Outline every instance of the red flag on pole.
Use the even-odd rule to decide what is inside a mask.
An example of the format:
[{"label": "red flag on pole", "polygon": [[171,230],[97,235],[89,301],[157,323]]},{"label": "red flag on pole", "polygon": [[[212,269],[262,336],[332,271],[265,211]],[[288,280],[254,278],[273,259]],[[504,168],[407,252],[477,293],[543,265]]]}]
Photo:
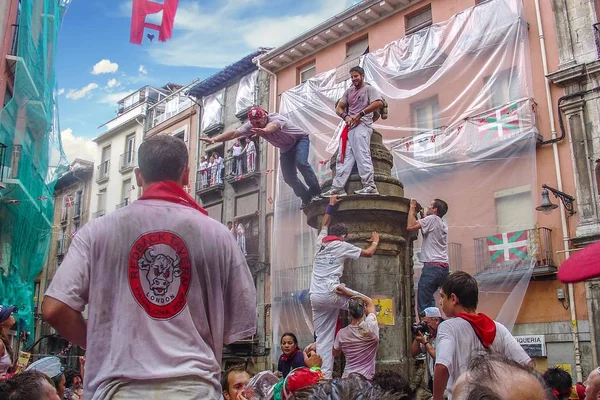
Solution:
[{"label": "red flag on pole", "polygon": [[[130,42],[137,44],[141,44],[143,39],[145,28],[153,29],[159,32],[158,40],[163,42],[171,38],[173,29],[175,15],[178,4],[178,0],[164,0],[164,3],[162,4],[147,0],[133,0],[132,13],[132,19],[130,33]],[[161,11],[163,12],[161,25],[146,22],[146,17],[150,14],[155,14]]]}]

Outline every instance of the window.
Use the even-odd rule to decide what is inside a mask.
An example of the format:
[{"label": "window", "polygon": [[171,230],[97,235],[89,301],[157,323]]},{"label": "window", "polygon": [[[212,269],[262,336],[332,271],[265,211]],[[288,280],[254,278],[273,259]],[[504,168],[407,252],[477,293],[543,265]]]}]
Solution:
[{"label": "window", "polygon": [[408,35],[418,31],[422,29],[432,25],[432,13],[431,6],[430,4],[411,14],[406,16],[406,29],[405,33]]},{"label": "window", "polygon": [[316,62],[314,61],[309,64],[301,68],[299,68],[299,82],[300,84],[305,82],[316,74]]},{"label": "window", "polygon": [[493,80],[491,76],[485,78],[485,84],[490,92],[490,102],[491,108],[496,108],[507,104],[520,98],[520,90],[518,77],[513,69],[509,69],[501,72]]},{"label": "window", "polygon": [[499,233],[505,233],[534,228],[535,224],[533,211],[534,207],[532,201],[530,185],[524,185],[494,192],[496,210],[497,222]]},{"label": "window", "polygon": [[123,181],[122,186],[121,196],[121,200],[122,206],[125,206],[129,204],[131,188],[131,179],[126,179],[128,180]]},{"label": "window", "polygon": [[434,97],[411,104],[412,126],[420,131],[418,132],[425,132],[430,131],[439,126],[439,114],[438,99],[436,95]]},{"label": "window", "polygon": [[80,217],[81,215],[82,203],[83,197],[82,199],[83,191],[79,189],[76,193],[75,197],[74,208],[74,212],[73,217]]},{"label": "window", "polygon": [[222,222],[222,213],[223,203],[218,203],[211,206],[208,206],[204,207],[207,212],[209,216],[217,221]]},{"label": "window", "polygon": [[347,44],[346,52],[346,56],[341,65],[337,67],[336,72],[336,83],[339,83],[349,79],[349,72],[352,67],[359,65],[359,60],[361,56],[369,52],[369,46],[368,37],[364,37],[353,42]]},{"label": "window", "polygon": [[235,213],[236,217],[240,217],[247,216],[254,214],[259,208],[259,204],[258,199],[259,198],[258,191],[250,194],[236,198],[235,205]]},{"label": "window", "polygon": [[133,163],[134,157],[133,155],[135,150],[135,134],[133,134],[126,137],[126,144],[125,151],[126,155],[125,160],[127,164],[127,165],[131,165]]},{"label": "window", "polygon": [[98,195],[98,204],[97,211],[105,211],[106,209],[106,201],[107,193],[106,189],[100,189]]},{"label": "window", "polygon": [[186,141],[185,132],[186,134],[186,129],[184,128],[178,131],[176,131],[171,135],[185,142]]},{"label": "window", "polygon": [[110,168],[110,163],[111,147],[110,145],[105,147],[102,150],[102,155],[101,164],[99,167],[99,178],[103,178],[108,176]]}]

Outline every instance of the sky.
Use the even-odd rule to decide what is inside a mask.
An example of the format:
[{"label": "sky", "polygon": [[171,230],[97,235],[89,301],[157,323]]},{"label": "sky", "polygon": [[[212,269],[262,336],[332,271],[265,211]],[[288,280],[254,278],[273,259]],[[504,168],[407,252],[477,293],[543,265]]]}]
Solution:
[{"label": "sky", "polygon": [[[355,0],[277,0],[180,0],[174,24],[173,38],[166,42],[150,41],[146,38],[140,46],[129,42],[132,0],[72,0],[62,25],[56,59],[59,116],[63,146],[70,163],[77,157],[94,161],[95,145],[91,140],[106,129],[99,126],[116,116],[117,102],[144,85],[161,86],[169,82],[185,85],[195,79],[204,79],[261,47],[278,47],[359,1]],[[156,14],[149,22],[159,22],[162,14]],[[158,32],[147,30],[145,31],[158,37]]]}]

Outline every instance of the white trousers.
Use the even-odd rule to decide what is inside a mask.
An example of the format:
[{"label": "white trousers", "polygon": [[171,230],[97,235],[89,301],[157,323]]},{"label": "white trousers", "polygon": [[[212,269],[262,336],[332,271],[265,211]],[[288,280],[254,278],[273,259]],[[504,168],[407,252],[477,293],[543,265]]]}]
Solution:
[{"label": "white trousers", "polygon": [[357,125],[349,130],[348,139],[346,146],[344,163],[340,163],[341,149],[338,152],[338,158],[336,166],[336,176],[334,177],[332,187],[338,189],[343,189],[347,181],[350,176],[355,162],[357,163],[357,167],[363,187],[369,187],[376,188],[374,181],[374,172],[370,149],[370,145],[372,132],[372,128],[361,122]]},{"label": "white trousers", "polygon": [[331,379],[332,375],[334,359],[332,353],[335,337],[335,330],[340,309],[348,310],[349,297],[332,292],[333,293],[311,293],[310,298],[313,316],[313,321],[316,338],[317,353],[321,356],[323,363],[320,370],[325,374],[325,379]]}]

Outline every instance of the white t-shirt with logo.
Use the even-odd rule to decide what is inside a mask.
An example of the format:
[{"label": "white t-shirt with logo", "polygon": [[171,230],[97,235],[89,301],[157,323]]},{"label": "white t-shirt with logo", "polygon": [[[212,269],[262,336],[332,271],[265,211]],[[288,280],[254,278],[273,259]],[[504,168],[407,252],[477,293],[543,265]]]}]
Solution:
[{"label": "white t-shirt with logo", "polygon": [[[471,359],[485,350],[481,342],[469,322],[461,318],[453,318],[443,322],[438,326],[436,353],[436,364],[444,365],[448,369],[449,375],[446,392],[449,400],[452,400],[452,393],[456,382],[459,376],[465,372]],[[496,336],[489,349],[492,352],[499,353],[521,364],[526,365],[531,362],[531,359],[507,329],[501,324],[495,321],[496,328]]]},{"label": "white t-shirt with logo", "polygon": [[429,215],[419,220],[419,222],[423,236],[423,240],[420,253],[420,261],[424,263],[431,262],[448,263],[448,229],[447,225],[443,219],[436,215]]},{"label": "white t-shirt with logo", "polygon": [[244,256],[226,227],[196,210],[186,206],[159,200],[138,200],[127,207],[89,222],[76,235],[46,294],[81,312],[88,305],[85,399],[95,399],[95,393],[115,379],[146,380],[195,376],[205,379],[219,392],[220,366],[223,345],[251,336],[256,332],[256,290]]},{"label": "white t-shirt with logo", "polygon": [[360,258],[361,248],[346,242],[337,240],[323,244],[323,240],[327,235],[327,229],[322,229],[316,241],[313,263],[313,268],[310,289],[310,293],[327,293],[334,292],[336,287],[340,284],[340,279],[343,273],[345,258],[356,259]]}]

